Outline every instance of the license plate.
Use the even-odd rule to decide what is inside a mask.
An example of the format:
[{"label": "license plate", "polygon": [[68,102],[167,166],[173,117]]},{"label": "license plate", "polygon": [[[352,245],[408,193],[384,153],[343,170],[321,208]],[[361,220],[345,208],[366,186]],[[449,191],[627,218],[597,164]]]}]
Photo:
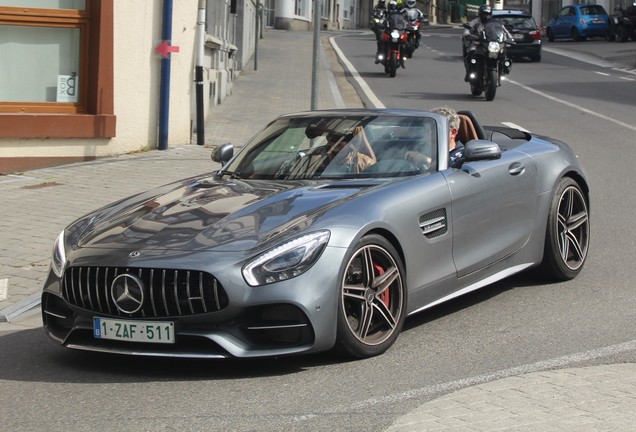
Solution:
[{"label": "license plate", "polygon": [[106,339],[122,341],[153,343],[164,343],[168,344],[175,343],[174,326],[174,322],[148,321],[132,321],[94,317],[94,337],[98,339]]},{"label": "license plate", "polygon": [[516,40],[524,39],[524,35],[522,34],[514,34],[513,37]]}]

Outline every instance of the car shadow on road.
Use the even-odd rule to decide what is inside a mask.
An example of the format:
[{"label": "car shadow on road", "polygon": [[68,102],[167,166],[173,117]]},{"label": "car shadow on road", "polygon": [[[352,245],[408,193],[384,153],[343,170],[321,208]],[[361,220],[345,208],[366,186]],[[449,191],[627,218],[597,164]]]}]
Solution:
[{"label": "car shadow on road", "polygon": [[60,346],[47,338],[41,327],[7,334],[0,334],[0,380],[31,382],[62,383],[129,383],[163,381],[223,380],[259,378],[269,376],[278,376],[299,373],[312,368],[328,366],[332,364],[347,364],[351,360],[342,358],[330,353],[323,353],[275,358],[243,359],[192,359],[141,357],[71,350]]}]

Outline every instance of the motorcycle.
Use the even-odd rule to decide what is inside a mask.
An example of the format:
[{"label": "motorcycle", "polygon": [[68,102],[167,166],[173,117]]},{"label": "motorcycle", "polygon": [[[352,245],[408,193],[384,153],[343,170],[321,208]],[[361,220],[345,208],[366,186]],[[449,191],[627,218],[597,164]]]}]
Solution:
[{"label": "motorcycle", "polygon": [[383,48],[379,55],[378,59],[381,64],[383,64],[386,73],[388,73],[390,77],[395,77],[398,68],[400,67],[404,68],[404,54],[407,37],[407,34],[403,25],[392,25],[389,19],[383,32],[381,35],[382,46]]},{"label": "motorcycle", "polygon": [[[497,87],[501,85],[501,76],[510,73],[512,62],[506,55],[506,46],[515,43],[510,40],[505,40],[505,33],[502,24],[497,21],[489,21],[480,35],[466,34],[465,39],[469,44],[466,51],[466,59],[468,71],[468,78],[473,96],[480,96],[484,91],[486,100],[491,101],[495,98]],[[469,24],[463,24],[464,27],[470,29]]]},{"label": "motorcycle", "polygon": [[414,52],[419,46],[420,33],[419,29],[421,22],[419,21],[415,21],[407,24],[406,31],[406,41],[405,45],[404,54],[406,58],[412,58]]},{"label": "motorcycle", "polygon": [[616,40],[620,42],[627,42],[630,38],[634,41],[636,41],[636,6],[631,6],[626,9],[622,9],[619,5],[614,10],[614,14],[610,16],[609,21],[608,32],[605,38],[609,41],[613,41]]}]

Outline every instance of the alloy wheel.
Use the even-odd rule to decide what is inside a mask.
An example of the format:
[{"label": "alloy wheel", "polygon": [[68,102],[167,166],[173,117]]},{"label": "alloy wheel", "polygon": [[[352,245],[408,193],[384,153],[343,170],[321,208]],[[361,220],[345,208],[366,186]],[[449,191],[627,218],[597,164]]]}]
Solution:
[{"label": "alloy wheel", "polygon": [[558,246],[560,255],[563,262],[570,270],[577,270],[584,264],[587,253],[589,242],[589,216],[586,202],[580,190],[574,186],[568,186],[560,196],[557,219],[557,224]]}]

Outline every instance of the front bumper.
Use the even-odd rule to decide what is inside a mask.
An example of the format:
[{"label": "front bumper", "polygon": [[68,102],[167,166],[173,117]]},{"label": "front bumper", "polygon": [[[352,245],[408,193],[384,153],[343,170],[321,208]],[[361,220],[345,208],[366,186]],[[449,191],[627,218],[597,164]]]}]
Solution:
[{"label": "front bumper", "polygon": [[[42,314],[45,333],[52,339],[65,347],[83,350],[134,355],[200,358],[267,357],[323,351],[331,348],[335,344],[338,276],[333,263],[340,263],[345,249],[327,247],[319,261],[304,274],[288,280],[258,287],[249,287],[240,276],[240,264],[227,267],[221,265],[203,269],[217,278],[220,288],[227,296],[226,301],[220,293],[219,309],[209,308],[205,311],[189,307],[179,291],[188,290],[187,299],[196,299],[200,297],[190,286],[180,283],[168,284],[169,289],[152,294],[148,292],[145,299],[175,296],[182,304],[179,314],[170,300],[158,300],[132,314],[122,312],[106,301],[108,284],[96,283],[94,279],[102,279],[104,272],[98,277],[83,276],[89,289],[80,289],[77,278],[67,279],[66,275],[74,269],[72,262],[65,272],[65,279],[61,280],[51,272],[45,284],[42,296]],[[93,332],[93,321],[95,317],[123,320],[132,322],[157,321],[174,323],[175,343],[151,343],[111,340],[96,338]],[[81,260],[83,268],[94,264],[89,257],[83,256]],[[153,262],[151,268],[166,267],[166,261]],[[134,274],[151,263],[129,269]],[[160,310],[163,303],[170,305],[164,313]],[[214,262],[209,255],[202,262]],[[66,286],[70,283],[75,284],[71,290]]]}]

